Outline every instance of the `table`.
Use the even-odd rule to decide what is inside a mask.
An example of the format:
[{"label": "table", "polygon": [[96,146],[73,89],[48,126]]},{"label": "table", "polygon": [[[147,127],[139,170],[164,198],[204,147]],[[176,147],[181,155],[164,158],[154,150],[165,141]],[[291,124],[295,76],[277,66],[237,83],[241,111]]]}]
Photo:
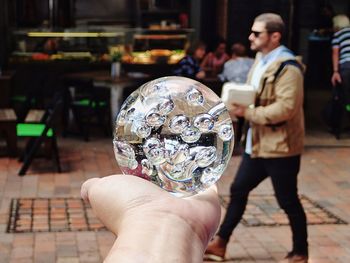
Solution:
[{"label": "table", "polygon": [[14,74],[14,72],[10,72],[4,71],[0,77],[0,95],[1,93],[0,100],[0,107],[9,107],[10,105],[10,98],[12,90],[12,82]]},{"label": "table", "polygon": [[[123,75],[119,77],[112,78],[108,70],[99,70],[95,71],[88,71],[80,72],[65,74],[64,77],[71,78],[89,78],[93,79],[95,86],[100,87],[107,87],[111,89],[111,98],[110,102],[111,108],[111,120],[113,121],[115,117],[118,113],[121,105],[123,101],[123,92],[126,87],[131,86],[140,86],[150,80],[151,80],[151,75],[143,73],[135,72],[130,72],[126,75]],[[211,77],[213,78],[206,78],[199,81],[211,88],[220,98],[222,85],[223,83],[217,78]]]},{"label": "table", "polygon": [[220,97],[221,97],[221,92],[223,84],[223,82],[219,79],[216,77],[208,77],[198,81],[202,82],[205,85],[211,89]]},{"label": "table", "polygon": [[111,110],[111,120],[113,121],[115,117],[118,113],[121,105],[123,101],[123,92],[126,87],[133,85],[140,85],[150,80],[150,75],[142,73],[131,73],[117,77],[113,78],[108,70],[100,70],[96,71],[88,71],[80,72],[65,74],[64,77],[71,78],[89,78],[93,79],[95,87],[107,87],[111,89],[111,96],[110,100]]},{"label": "table", "polygon": [[0,133],[4,134],[7,143],[8,153],[11,156],[16,156],[17,152],[17,141],[16,126],[17,118],[15,113],[13,109],[10,109],[6,108],[4,109],[0,109]]}]

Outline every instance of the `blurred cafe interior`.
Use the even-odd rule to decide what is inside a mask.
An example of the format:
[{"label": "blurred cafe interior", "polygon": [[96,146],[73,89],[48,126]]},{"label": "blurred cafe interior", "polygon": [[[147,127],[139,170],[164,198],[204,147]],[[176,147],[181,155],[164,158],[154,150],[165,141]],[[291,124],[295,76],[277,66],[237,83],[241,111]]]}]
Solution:
[{"label": "blurred cafe interior", "polygon": [[[331,73],[331,54],[330,41],[332,34],[332,16],[338,13],[350,14],[350,5],[348,0],[265,0],[239,1],[235,0],[98,0],[0,0],[0,90],[1,154],[19,156],[18,142],[25,136],[35,136],[34,128],[25,124],[42,124],[41,129],[48,127],[48,133],[54,126],[59,137],[66,136],[89,141],[94,131],[99,136],[111,136],[111,124],[123,101],[131,92],[147,81],[160,77],[171,75],[178,62],[185,56],[186,46],[201,39],[206,45],[207,51],[211,51],[217,39],[225,39],[228,52],[232,44],[241,42],[249,49],[248,37],[254,17],[262,12],[274,12],[280,14],[286,22],[287,32],[284,43],[302,58],[307,67],[305,79],[305,94],[313,94],[329,90]],[[201,81],[220,95],[223,83],[215,76],[211,75]],[[306,96],[305,107],[315,107],[315,101]],[[16,124],[23,124],[23,131],[16,133]],[[50,115],[57,104],[61,104],[54,117]],[[59,145],[55,137],[52,143],[57,152]],[[55,100],[57,93],[63,94],[63,100]],[[92,129],[91,121],[96,122],[97,130]],[[23,167],[22,173],[26,172],[27,167]],[[254,57],[253,53],[249,52],[249,56]]]}]

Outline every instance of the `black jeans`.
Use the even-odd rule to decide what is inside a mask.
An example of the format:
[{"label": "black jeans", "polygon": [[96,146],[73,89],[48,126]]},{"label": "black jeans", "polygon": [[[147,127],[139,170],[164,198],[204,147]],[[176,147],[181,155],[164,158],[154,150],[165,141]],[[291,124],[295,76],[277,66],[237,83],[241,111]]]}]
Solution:
[{"label": "black jeans", "polygon": [[347,66],[349,67],[342,69],[344,68],[341,68],[340,73],[342,79],[341,88],[341,93],[342,98],[341,99],[344,104],[350,104],[350,65]]},{"label": "black jeans", "polygon": [[265,178],[270,177],[272,181],[273,186],[278,203],[288,216],[293,236],[293,252],[304,255],[308,255],[307,230],[306,215],[298,197],[297,184],[297,177],[300,167],[300,155],[291,157],[277,158],[250,158],[250,155],[244,153],[243,158],[235,179],[231,187],[231,197],[224,220],[219,229],[218,235],[225,240],[228,241],[234,229],[240,221],[246,208],[249,192],[260,184]]}]

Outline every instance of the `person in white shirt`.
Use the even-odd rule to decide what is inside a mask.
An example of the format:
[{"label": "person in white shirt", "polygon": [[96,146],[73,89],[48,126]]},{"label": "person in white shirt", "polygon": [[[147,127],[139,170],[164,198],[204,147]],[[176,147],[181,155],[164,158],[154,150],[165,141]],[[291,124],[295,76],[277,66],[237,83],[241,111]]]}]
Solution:
[{"label": "person in white shirt", "polygon": [[224,64],[224,68],[222,73],[218,75],[219,79],[223,82],[232,82],[240,84],[242,83],[246,83],[248,73],[252,66],[254,61],[252,58],[247,57],[246,50],[245,46],[240,43],[234,43],[231,48],[231,59]]}]

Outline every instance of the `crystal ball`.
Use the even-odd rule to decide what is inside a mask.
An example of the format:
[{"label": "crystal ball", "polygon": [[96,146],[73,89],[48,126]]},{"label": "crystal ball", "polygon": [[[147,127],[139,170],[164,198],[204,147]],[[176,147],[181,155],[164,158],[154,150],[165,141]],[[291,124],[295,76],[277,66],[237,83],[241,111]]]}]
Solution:
[{"label": "crystal ball", "polygon": [[118,164],[123,173],[141,177],[178,196],[183,197],[190,196],[205,190],[216,182],[222,175],[231,157],[234,143],[234,132],[231,119],[224,104],[213,91],[198,81],[183,77],[171,76],[156,79],[145,83],[130,95],[122,105],[116,118],[113,144],[115,156]]}]

